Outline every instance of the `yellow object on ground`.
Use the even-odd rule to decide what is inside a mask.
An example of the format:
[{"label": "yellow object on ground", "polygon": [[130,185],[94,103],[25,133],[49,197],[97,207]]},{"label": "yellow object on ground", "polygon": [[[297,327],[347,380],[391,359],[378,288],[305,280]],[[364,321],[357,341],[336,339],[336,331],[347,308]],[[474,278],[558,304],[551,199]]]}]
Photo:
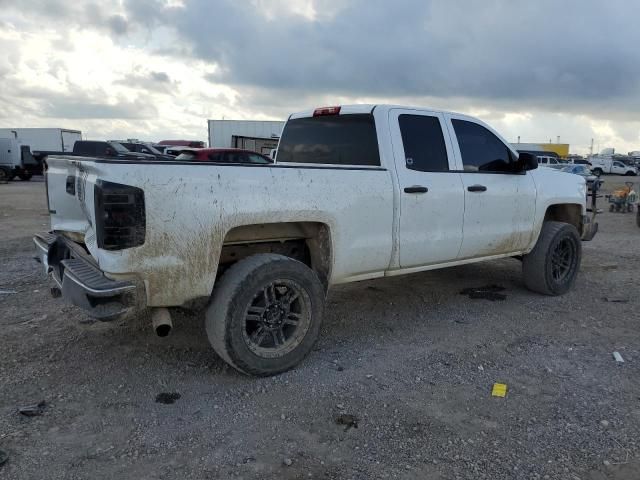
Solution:
[{"label": "yellow object on ground", "polygon": [[507,384],[495,383],[493,386],[492,392],[492,396],[497,397],[505,397],[507,392]]}]

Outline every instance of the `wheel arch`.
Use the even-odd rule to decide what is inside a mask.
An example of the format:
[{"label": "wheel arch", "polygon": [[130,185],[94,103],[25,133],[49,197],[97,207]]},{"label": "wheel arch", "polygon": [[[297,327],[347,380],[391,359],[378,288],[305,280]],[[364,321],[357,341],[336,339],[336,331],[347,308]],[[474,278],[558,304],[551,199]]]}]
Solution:
[{"label": "wheel arch", "polygon": [[276,253],[300,260],[315,271],[326,290],[330,281],[333,264],[333,244],[330,226],[324,222],[306,221],[282,222],[251,224],[236,226],[226,232],[221,251],[218,272],[222,273],[230,266],[240,260],[254,254],[261,253]]},{"label": "wheel arch", "polygon": [[582,205],[570,203],[560,203],[547,206],[543,220],[543,222],[552,221],[567,223],[573,225],[580,232],[582,232]]}]

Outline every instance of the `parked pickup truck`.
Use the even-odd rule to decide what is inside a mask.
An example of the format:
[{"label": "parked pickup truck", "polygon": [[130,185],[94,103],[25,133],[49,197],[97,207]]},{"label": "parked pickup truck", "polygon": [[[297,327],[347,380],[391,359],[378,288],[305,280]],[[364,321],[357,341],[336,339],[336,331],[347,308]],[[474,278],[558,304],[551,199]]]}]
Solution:
[{"label": "parked pickup truck", "polygon": [[148,311],[157,334],[166,335],[172,327],[169,307],[206,307],[206,332],[215,351],[232,366],[246,374],[273,375],[296,366],[310,351],[319,334],[327,290],[334,285],[508,257],[521,260],[525,286],[546,295],[562,295],[573,286],[581,260],[581,240],[591,240],[598,226],[586,208],[585,178],[540,167],[532,154],[517,154],[502,137],[480,120],[459,114],[396,106],[359,105],[323,108],[290,115],[280,140],[274,164],[227,164],[200,162],[159,162],[151,166],[130,160],[49,156],[46,180],[52,229],[33,238],[44,270],[51,274],[65,298],[102,320]]},{"label": "parked pickup truck", "polygon": [[615,174],[629,176],[636,176],[638,173],[638,169],[634,166],[626,164],[619,160],[615,160],[611,157],[599,156],[594,156],[589,158],[592,164],[592,170],[594,174],[599,176],[603,174]]},{"label": "parked pickup truck", "polygon": [[118,142],[110,141],[99,141],[79,140],[74,143],[72,153],[65,152],[43,151],[34,151],[32,155],[40,161],[47,157],[56,155],[67,156],[103,157],[126,160],[147,160],[149,161],[156,160],[156,155],[141,153],[130,151]]}]

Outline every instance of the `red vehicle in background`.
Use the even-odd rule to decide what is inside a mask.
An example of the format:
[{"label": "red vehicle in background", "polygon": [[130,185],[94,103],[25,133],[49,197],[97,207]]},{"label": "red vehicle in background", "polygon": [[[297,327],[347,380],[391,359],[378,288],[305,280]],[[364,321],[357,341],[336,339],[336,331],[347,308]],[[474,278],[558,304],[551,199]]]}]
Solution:
[{"label": "red vehicle in background", "polygon": [[250,150],[238,149],[223,149],[203,148],[201,149],[196,149],[182,150],[180,154],[176,157],[176,160],[189,161],[196,161],[220,163],[231,164],[237,163],[248,164],[268,164],[273,163],[272,159],[266,156]]},{"label": "red vehicle in background", "polygon": [[158,145],[175,146],[181,146],[195,148],[204,148],[206,144],[202,141],[186,140],[163,140],[158,143]]}]

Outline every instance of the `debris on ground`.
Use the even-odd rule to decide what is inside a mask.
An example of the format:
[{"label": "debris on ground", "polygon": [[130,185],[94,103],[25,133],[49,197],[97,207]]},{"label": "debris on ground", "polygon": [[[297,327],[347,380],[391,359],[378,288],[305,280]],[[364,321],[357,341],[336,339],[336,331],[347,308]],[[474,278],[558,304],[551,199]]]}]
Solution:
[{"label": "debris on ground", "polygon": [[507,298],[505,294],[499,293],[505,290],[505,288],[499,285],[494,284],[482,287],[468,288],[462,290],[459,294],[466,295],[471,299],[484,299],[492,301],[502,301]]},{"label": "debris on ground", "polygon": [[17,412],[25,416],[30,417],[39,416],[43,414],[46,406],[45,400],[43,400],[36,404],[20,407]]},{"label": "debris on ground", "polygon": [[335,422],[337,425],[341,425],[345,426],[345,432],[351,428],[358,428],[358,423],[359,419],[355,415],[347,414],[341,414],[336,417]]},{"label": "debris on ground", "polygon": [[286,458],[284,459],[283,460],[283,464],[286,466],[291,466],[293,462],[290,458]]},{"label": "debris on ground", "polygon": [[1,450],[0,451],[0,466],[2,466],[8,459],[8,455],[5,451]]},{"label": "debris on ground", "polygon": [[617,352],[613,352],[613,356],[616,361],[616,362],[620,363],[624,363],[624,360],[622,356],[619,352],[615,351]]},{"label": "debris on ground", "polygon": [[16,294],[17,292],[18,291],[12,290],[0,290],[0,294]]},{"label": "debris on ground", "polygon": [[172,404],[176,401],[181,398],[181,394],[174,392],[162,392],[157,395],[155,399],[156,403],[167,404]]},{"label": "debris on ground", "polygon": [[621,296],[608,296],[603,298],[604,302],[615,303],[628,303],[629,301],[629,297]]},{"label": "debris on ground", "polygon": [[495,383],[493,386],[491,396],[504,398],[506,396],[507,390],[507,384]]}]

